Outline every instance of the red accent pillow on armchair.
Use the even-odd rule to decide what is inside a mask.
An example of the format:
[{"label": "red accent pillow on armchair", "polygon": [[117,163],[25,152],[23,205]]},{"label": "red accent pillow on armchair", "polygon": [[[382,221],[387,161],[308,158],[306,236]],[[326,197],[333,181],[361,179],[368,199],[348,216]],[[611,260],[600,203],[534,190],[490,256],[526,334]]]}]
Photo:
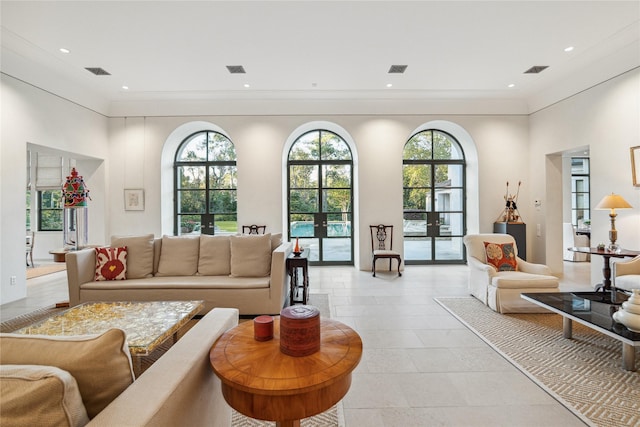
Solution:
[{"label": "red accent pillow on armchair", "polygon": [[118,280],[126,280],[127,252],[127,246],[123,247],[115,247],[96,248],[96,258],[95,281]]},{"label": "red accent pillow on armchair", "polygon": [[501,244],[488,242],[484,242],[487,263],[491,264],[499,271],[517,271],[517,261],[514,247],[512,243],[507,243]]}]

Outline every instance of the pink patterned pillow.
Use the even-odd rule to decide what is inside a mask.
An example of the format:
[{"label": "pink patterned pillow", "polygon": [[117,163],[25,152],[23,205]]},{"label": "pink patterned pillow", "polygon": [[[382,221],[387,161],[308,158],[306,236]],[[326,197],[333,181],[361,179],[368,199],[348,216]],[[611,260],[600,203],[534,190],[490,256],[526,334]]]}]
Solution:
[{"label": "pink patterned pillow", "polygon": [[127,258],[127,246],[124,247],[116,247],[96,248],[96,262],[95,279],[96,281],[117,280],[126,280]]}]

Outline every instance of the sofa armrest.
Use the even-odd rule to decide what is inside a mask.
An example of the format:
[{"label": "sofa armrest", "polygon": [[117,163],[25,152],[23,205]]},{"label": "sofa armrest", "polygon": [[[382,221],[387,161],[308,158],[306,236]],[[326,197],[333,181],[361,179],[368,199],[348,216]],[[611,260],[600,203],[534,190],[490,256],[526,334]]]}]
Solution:
[{"label": "sofa armrest", "polygon": [[531,263],[524,260],[518,257],[517,260],[517,270],[527,273],[534,274],[552,276],[552,271],[547,265]]},{"label": "sofa armrest", "polygon": [[493,276],[497,275],[497,270],[491,265],[483,262],[472,256],[468,256],[467,261],[469,268],[469,279],[468,288],[469,292],[481,301],[486,304],[488,296],[488,288],[491,282]]},{"label": "sofa armrest", "polygon": [[274,313],[279,313],[282,307],[284,300],[287,295],[288,283],[288,273],[286,267],[286,260],[292,250],[292,246],[290,242],[283,242],[282,244],[272,251],[270,282],[270,300],[276,302],[280,305]]},{"label": "sofa armrest", "polygon": [[66,264],[70,306],[74,306],[80,304],[80,286],[85,283],[94,281],[95,275],[95,264],[96,266],[95,251],[93,248],[76,251],[68,252],[65,257]]},{"label": "sofa armrest", "polygon": [[130,386],[88,424],[90,426],[184,426],[228,427],[231,423],[231,409],[224,399],[219,378],[215,375],[210,364],[209,353],[212,346],[223,333],[238,324],[239,310],[230,308],[215,308],[208,313]]}]

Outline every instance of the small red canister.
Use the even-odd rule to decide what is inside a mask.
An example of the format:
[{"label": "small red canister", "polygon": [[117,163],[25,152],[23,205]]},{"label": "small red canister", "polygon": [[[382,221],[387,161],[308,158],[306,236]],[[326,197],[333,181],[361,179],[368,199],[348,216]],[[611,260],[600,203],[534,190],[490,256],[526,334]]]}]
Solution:
[{"label": "small red canister", "polygon": [[254,339],[258,341],[267,341],[273,338],[273,316],[262,315],[255,318],[253,322],[254,324]]},{"label": "small red canister", "polygon": [[297,357],[310,355],[320,350],[320,313],[317,307],[306,305],[294,305],[283,309],[280,314],[280,348],[281,352],[288,355]]}]

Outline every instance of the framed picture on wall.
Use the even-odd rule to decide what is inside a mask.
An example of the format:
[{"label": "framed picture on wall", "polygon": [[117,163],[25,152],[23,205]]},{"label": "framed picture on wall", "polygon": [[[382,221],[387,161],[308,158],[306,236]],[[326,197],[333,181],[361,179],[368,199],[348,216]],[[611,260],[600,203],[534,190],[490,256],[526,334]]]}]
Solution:
[{"label": "framed picture on wall", "polygon": [[636,146],[630,148],[632,175],[633,185],[640,188],[640,146]]},{"label": "framed picture on wall", "polygon": [[125,210],[130,211],[144,211],[144,189],[124,189],[124,202]]}]

